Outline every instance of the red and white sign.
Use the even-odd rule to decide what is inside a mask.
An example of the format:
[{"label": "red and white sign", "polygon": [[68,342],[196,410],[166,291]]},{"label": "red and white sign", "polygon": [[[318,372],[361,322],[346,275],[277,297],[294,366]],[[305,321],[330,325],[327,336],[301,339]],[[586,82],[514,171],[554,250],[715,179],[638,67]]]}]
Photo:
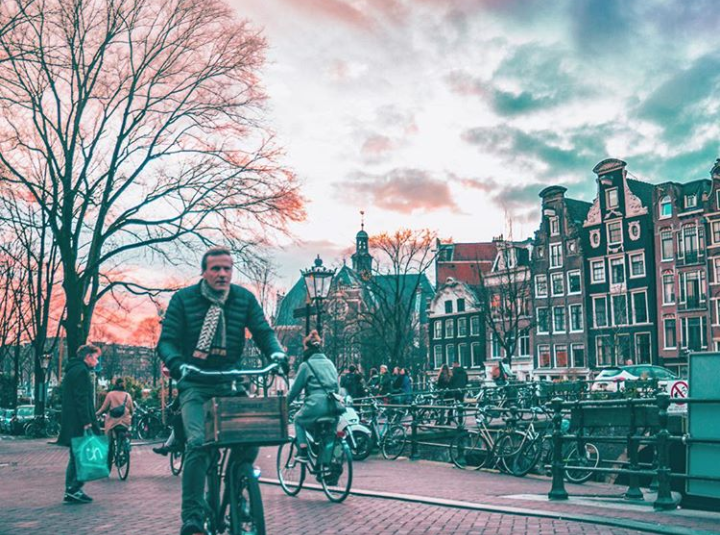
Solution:
[{"label": "red and white sign", "polygon": [[[689,388],[686,380],[677,380],[668,385],[670,397],[673,399],[683,399],[688,397]],[[687,413],[687,404],[678,402],[679,403],[673,403],[669,406],[668,411],[670,413]]]}]

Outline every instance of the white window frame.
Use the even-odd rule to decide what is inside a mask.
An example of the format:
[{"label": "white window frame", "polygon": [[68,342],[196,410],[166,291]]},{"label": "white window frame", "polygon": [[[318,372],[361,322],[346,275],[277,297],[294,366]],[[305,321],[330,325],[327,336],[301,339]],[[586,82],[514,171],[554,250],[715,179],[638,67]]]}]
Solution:
[{"label": "white window frame", "polygon": [[[658,214],[658,219],[667,219],[672,217],[672,199],[667,195],[662,198],[658,204],[659,213]],[[670,214],[663,214],[663,209],[665,205],[670,205]]]},{"label": "white window frame", "polygon": [[[714,245],[720,244],[720,239],[716,240],[715,241],[716,231],[716,226],[717,228],[717,233],[720,234],[720,220],[716,220],[711,222],[711,243]],[[718,190],[718,193],[720,193],[720,190]]]},{"label": "white window frame", "polygon": [[[627,281],[626,264],[624,256],[608,258],[608,269],[610,280],[610,285],[625,284]],[[613,266],[618,263],[619,262],[622,267],[622,276],[623,280],[619,282],[613,281]]]},{"label": "white window frame", "polygon": [[531,355],[530,340],[530,335],[528,332],[524,332],[523,334],[518,337],[518,341],[517,345],[518,349],[518,356],[526,357]]},{"label": "white window frame", "polygon": [[[548,278],[546,274],[539,274],[535,276],[535,293],[536,297],[541,298],[548,297],[549,291]],[[545,283],[545,292],[541,294],[538,288],[539,287],[538,283],[540,279],[544,279]]]},{"label": "white window frame", "polygon": [[433,339],[435,340],[439,340],[443,339],[443,320],[435,320],[433,324]]},{"label": "white window frame", "polygon": [[716,299],[714,300],[715,304],[715,308],[714,306],[715,312],[715,320],[713,324],[715,326],[720,326],[720,299]]},{"label": "white window frame", "polygon": [[713,282],[710,284],[720,284],[720,257],[714,257],[713,260]]},{"label": "white window frame", "polygon": [[542,310],[549,311],[549,307],[536,307],[536,318],[538,318],[537,325],[537,334],[550,334],[550,326],[552,322],[552,314],[547,312],[546,316],[548,330],[544,331],[540,330],[541,326],[541,322],[539,320],[539,315],[540,317],[539,311]]},{"label": "white window frame", "polygon": [[640,363],[639,352],[639,345],[638,341],[641,336],[648,336],[648,347],[649,361],[642,364],[652,364],[652,338],[651,333],[647,332],[640,332],[634,334],[634,355],[636,363]]},{"label": "white window frame", "polygon": [[[663,318],[662,322],[663,342],[663,349],[670,350],[677,349],[678,345],[677,318]],[[675,322],[675,345],[671,346],[668,346],[667,339],[667,333],[668,331],[666,325],[667,321],[671,321]]]},{"label": "white window frame", "polygon": [[[444,359],[444,350],[442,345],[439,344],[434,346],[434,365],[435,369],[440,369],[445,362]],[[439,366],[438,363],[438,353],[439,355]]]},{"label": "white window frame", "polygon": [[[480,335],[481,327],[480,317],[476,315],[475,316],[471,316],[470,321],[470,336],[476,336]],[[472,329],[476,321],[477,323],[477,329]]]},{"label": "white window frame", "polygon": [[695,194],[688,194],[684,196],[684,206],[686,209],[691,208],[696,208],[697,206],[697,195]]},{"label": "white window frame", "polygon": [[[482,367],[484,365],[483,361],[476,365],[476,356],[480,351],[480,342],[472,342],[470,346],[472,368]],[[479,356],[478,358],[477,360],[479,360]]]},{"label": "white window frame", "polygon": [[[675,276],[674,272],[672,273],[661,273],[662,302],[663,306],[670,305],[674,305],[677,301],[677,297]],[[672,280],[672,286],[673,290],[672,295],[673,298],[672,301],[666,301],[665,284],[665,277],[670,276]]]},{"label": "white window frame", "polygon": [[[578,295],[582,293],[582,276],[580,270],[573,270],[567,272],[567,295]],[[578,280],[580,283],[580,290],[573,292],[571,290],[571,286],[570,281],[571,275],[577,275]]]},{"label": "white window frame", "polygon": [[[552,306],[552,330],[553,334],[562,334],[566,333],[568,328],[567,317],[567,312],[564,306]],[[556,329],[556,310],[559,309],[563,310],[563,326],[562,330]]]},{"label": "white window frame", "polygon": [[[610,315],[608,309],[608,301],[606,295],[600,296],[592,296],[592,304],[593,326],[596,328],[604,328],[609,326]],[[598,325],[596,312],[597,308],[595,304],[598,300],[603,300],[605,303],[605,325]]]},{"label": "white window frame", "polygon": [[[446,364],[448,364],[448,366],[452,366],[452,365],[455,361],[457,357],[457,353],[456,349],[455,344],[447,344],[445,347]],[[455,357],[451,359],[450,354],[450,350],[451,348],[454,356]]]},{"label": "white window frame", "polygon": [[[583,325],[584,321],[583,312],[583,307],[581,303],[577,303],[568,305],[568,315],[569,321],[568,326],[570,334],[571,333],[583,332]],[[579,307],[580,313],[580,324],[578,329],[573,329],[573,312],[572,314],[573,309],[578,309]]]},{"label": "white window frame", "polygon": [[470,353],[468,353],[468,357],[470,360],[470,366],[466,366],[464,362],[463,364],[462,358],[463,348],[465,348],[469,351],[468,345],[465,341],[465,343],[462,343],[458,344],[457,353],[457,361],[464,367],[471,367],[472,363],[472,357]]},{"label": "white window frame", "polygon": [[[495,333],[491,333],[490,340],[490,354],[491,358],[498,359],[502,357],[503,349],[497,337]],[[496,347],[498,351],[498,354],[495,354]]]},{"label": "white window frame", "polygon": [[550,236],[560,236],[560,231],[559,216],[548,216],[549,228]]},{"label": "white window frame", "polygon": [[[611,316],[612,320],[611,325],[614,326],[624,326],[629,325],[630,319],[627,294],[611,294],[609,300],[610,304]],[[615,298],[623,298],[625,303],[625,323],[617,323],[615,315],[615,308],[614,306]]]},{"label": "white window frame", "polygon": [[[550,269],[562,268],[563,264],[563,254],[562,243],[554,243],[549,246]],[[554,261],[557,256],[559,259],[559,263],[555,264]],[[558,253],[558,255],[553,254],[553,250],[556,250]]]},{"label": "white window frame", "polygon": [[[632,291],[631,294],[630,300],[632,307],[632,323],[637,324],[644,325],[649,323],[651,319],[649,313],[649,306],[648,299],[647,290]],[[635,300],[634,296],[637,294],[645,294],[645,310],[646,322],[637,322],[637,312],[635,306]]]},{"label": "white window frame", "polygon": [[[457,319],[457,337],[460,338],[466,338],[468,335],[467,317],[462,317]],[[461,329],[461,325],[464,325],[464,334],[462,334]]]},{"label": "white window frame", "polygon": [[570,345],[570,357],[569,363],[572,368],[579,368],[576,364],[575,354],[576,348],[581,347],[583,351],[585,363],[582,367],[587,368],[587,353],[585,350],[585,343],[574,343]]},{"label": "white window frame", "polygon": [[[619,192],[618,188],[610,188],[605,191],[606,209],[610,209],[613,210],[619,208]],[[615,202],[614,205],[611,205],[611,194],[615,193],[614,198]]]},{"label": "white window frame", "polygon": [[[645,260],[645,255],[643,251],[639,253],[633,253],[628,255],[629,263],[629,278],[633,279],[644,278],[647,274]],[[633,274],[633,260],[639,258],[640,258],[642,267],[642,274],[636,275]]]},{"label": "white window frame", "polygon": [[[550,280],[550,292],[553,297],[558,296],[562,296],[565,294],[564,279],[562,272],[551,273]],[[559,279],[560,285],[560,291],[556,293],[555,290],[555,281]]]},{"label": "white window frame", "polygon": [[[623,243],[623,229],[622,220],[614,220],[606,223],[606,236],[608,245],[612,246],[613,245],[618,245]],[[610,240],[611,232],[611,227],[615,227],[613,226],[618,225],[620,230],[620,237],[619,241],[613,242]]]},{"label": "white window frame", "polygon": [[566,359],[566,365],[562,367],[563,368],[569,368],[570,360],[570,355],[569,348],[567,344],[556,344],[553,346],[552,363],[554,368],[560,368],[557,363],[557,358],[558,348],[565,347]]},{"label": "white window frame", "polygon": [[[553,360],[553,354],[551,346],[548,344],[541,344],[537,346],[537,363],[539,369],[548,369],[552,368]],[[547,366],[542,366],[541,360],[540,356],[544,347],[547,351],[549,357]]]},{"label": "white window frame", "polygon": [[[665,228],[660,230],[660,245],[661,261],[673,261],[676,253],[675,249],[675,245],[674,234],[673,229]],[[671,256],[667,257],[664,256],[663,244],[664,238],[669,235],[671,247]]]},{"label": "white window frame", "polygon": [[454,319],[450,318],[445,320],[445,339],[452,339],[455,337],[454,328]]},{"label": "white window frame", "polygon": [[[598,260],[590,260],[591,284],[601,284],[607,282],[606,268],[605,263],[603,259]],[[602,279],[595,279],[595,269],[594,269],[597,264],[602,264]]]}]

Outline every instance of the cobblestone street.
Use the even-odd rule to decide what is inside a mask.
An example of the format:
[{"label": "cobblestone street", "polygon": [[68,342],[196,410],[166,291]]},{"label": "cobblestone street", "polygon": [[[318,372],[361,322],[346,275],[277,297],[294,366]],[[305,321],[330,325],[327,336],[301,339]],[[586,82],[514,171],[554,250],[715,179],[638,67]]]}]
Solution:
[{"label": "cobblestone street", "polygon": [[[684,516],[678,513],[668,514],[655,513],[647,506],[644,513],[632,510],[594,508],[570,503],[559,504],[537,501],[548,490],[548,480],[544,478],[519,479],[492,473],[462,472],[441,463],[371,460],[356,464],[353,490],[383,492],[385,497],[352,496],[342,505],[330,504],[322,493],[307,489],[295,498],[286,497],[278,486],[266,483],[262,488],[269,534],[464,534],[497,533],[582,534],[626,534],[653,531],[632,529],[636,521],[655,522],[668,533],[708,532],[718,528],[718,515]],[[134,447],[129,481],[121,482],[114,473],[109,480],[89,483],[85,490],[96,499],[92,505],[67,505],[62,503],[62,490],[67,451],[41,441],[12,440],[0,442],[0,535],[16,535],[26,533],[51,533],[57,535],[112,533],[122,535],[145,533],[175,535],[179,527],[180,479],[170,474],[167,460],[152,453],[149,446]],[[542,516],[553,511],[571,516],[580,514],[624,518],[630,523],[628,528]],[[275,479],[274,449],[262,450],[259,462],[265,479]],[[571,494],[581,491],[587,495],[610,494],[613,488],[606,485],[589,485],[577,488],[568,487]],[[515,511],[474,510],[463,505],[470,502],[490,508],[509,507]],[[448,500],[441,505],[430,503],[433,499]],[[676,531],[667,531],[667,525],[676,525]],[[522,508],[535,510],[522,515]]]}]

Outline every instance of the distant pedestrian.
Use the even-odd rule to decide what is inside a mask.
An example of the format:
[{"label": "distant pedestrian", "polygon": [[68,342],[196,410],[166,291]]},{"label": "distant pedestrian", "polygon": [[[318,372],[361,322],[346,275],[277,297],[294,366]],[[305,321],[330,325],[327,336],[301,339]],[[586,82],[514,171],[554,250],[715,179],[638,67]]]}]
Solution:
[{"label": "distant pedestrian", "polygon": [[388,372],[388,367],[385,365],[380,365],[380,372],[378,382],[378,394],[385,397],[389,396],[391,393],[393,385],[393,380],[392,376]]},{"label": "distant pedestrian", "polygon": [[93,499],[82,490],[83,482],[77,480],[77,467],[71,444],[72,438],[84,436],[86,429],[99,433],[95,414],[93,388],[90,372],[97,365],[101,352],[100,348],[91,344],[87,344],[80,347],[77,351],[76,357],[69,362],[62,383],[62,396],[61,429],[57,444],[70,447],[69,458],[66,472],[64,502],[73,503],[91,503]]},{"label": "distant pedestrian", "polygon": [[468,382],[468,375],[466,371],[462,366],[460,362],[457,361],[453,363],[451,378],[451,385],[450,387],[453,391],[456,400],[461,402],[464,400],[465,394],[464,390],[466,389]]},{"label": "distant pedestrian", "polygon": [[402,383],[401,388],[404,395],[404,403],[409,405],[412,401],[412,380],[408,371],[405,367],[400,370],[400,374],[402,378]]},{"label": "distant pedestrian", "polygon": [[354,399],[363,397],[365,392],[364,380],[362,376],[354,365],[350,365],[347,373],[343,375],[340,386],[345,389],[346,394]]},{"label": "distant pedestrian", "polygon": [[[438,374],[436,381],[436,388],[441,399],[446,400],[455,398],[453,394],[450,390],[452,382],[452,375],[447,364],[443,364]],[[447,412],[447,416],[444,415],[439,418],[438,425],[444,425],[447,417],[448,421],[452,416],[452,408]]]}]

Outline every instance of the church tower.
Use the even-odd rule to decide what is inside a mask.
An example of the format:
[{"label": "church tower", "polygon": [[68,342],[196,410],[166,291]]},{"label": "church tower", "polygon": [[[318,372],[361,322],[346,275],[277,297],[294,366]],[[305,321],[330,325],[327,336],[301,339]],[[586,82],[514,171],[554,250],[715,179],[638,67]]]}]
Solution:
[{"label": "church tower", "polygon": [[361,275],[365,273],[369,276],[372,269],[372,257],[369,253],[368,248],[368,241],[369,237],[367,233],[364,229],[364,211],[361,211],[361,229],[356,236],[356,250],[352,257],[352,269]]}]

